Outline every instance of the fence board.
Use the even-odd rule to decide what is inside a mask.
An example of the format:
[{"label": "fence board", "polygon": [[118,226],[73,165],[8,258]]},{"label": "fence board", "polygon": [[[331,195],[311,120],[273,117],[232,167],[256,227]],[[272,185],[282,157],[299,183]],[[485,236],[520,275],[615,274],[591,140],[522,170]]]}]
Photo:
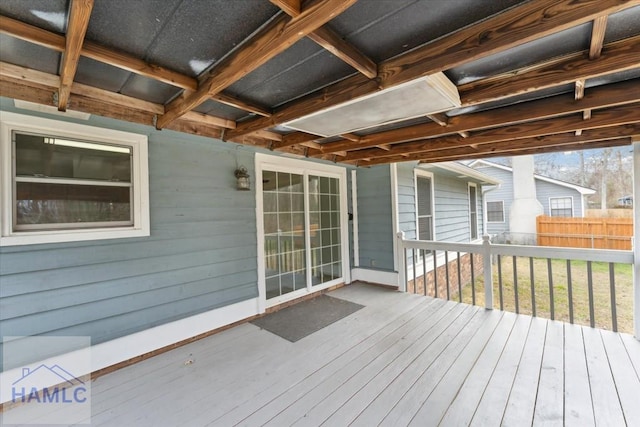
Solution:
[{"label": "fence board", "polygon": [[551,246],[600,249],[632,250],[633,218],[574,218],[537,216],[537,245],[542,246]]}]

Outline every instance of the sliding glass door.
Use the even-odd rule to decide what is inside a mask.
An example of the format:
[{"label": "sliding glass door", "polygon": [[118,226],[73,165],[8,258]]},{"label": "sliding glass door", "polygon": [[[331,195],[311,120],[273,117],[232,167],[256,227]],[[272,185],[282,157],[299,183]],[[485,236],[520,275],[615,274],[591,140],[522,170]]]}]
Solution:
[{"label": "sliding glass door", "polygon": [[[262,184],[258,186],[258,202],[262,212],[258,227],[262,231],[259,253],[262,261],[260,274],[266,305],[271,305],[344,281],[346,232],[344,220],[346,207],[345,188],[346,173],[330,173],[302,167],[310,163],[278,158],[278,164],[257,164],[257,171]],[[282,161],[298,166],[294,168],[283,167]],[[343,172],[338,167],[327,166],[338,172]]]}]

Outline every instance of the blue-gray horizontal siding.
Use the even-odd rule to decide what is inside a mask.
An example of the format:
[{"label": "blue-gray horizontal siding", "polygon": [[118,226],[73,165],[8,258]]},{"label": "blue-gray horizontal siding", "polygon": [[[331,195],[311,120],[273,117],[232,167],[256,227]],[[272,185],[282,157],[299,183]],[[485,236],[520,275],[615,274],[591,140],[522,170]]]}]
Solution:
[{"label": "blue-gray horizontal siding", "polygon": [[[246,165],[255,183],[253,151],[213,140],[97,117],[83,124],[146,134],[149,138],[149,164],[151,237],[9,247],[0,247],[0,331],[3,336],[46,335],[90,335],[93,345],[172,321],[252,298],[257,297],[256,219],[255,192],[236,192],[233,172],[237,163]],[[24,113],[13,108],[11,100],[2,99],[1,109]]]},{"label": "blue-gray horizontal siding", "polygon": [[357,170],[357,188],[359,243],[359,253],[360,267],[388,270],[394,270],[392,208],[390,173],[389,165],[382,165],[370,168]]},{"label": "blue-gray horizontal siding", "polygon": [[[470,241],[470,236],[468,182],[467,180],[439,174],[437,169],[432,169],[434,186],[435,212],[435,231],[436,241],[465,242]],[[398,205],[400,229],[405,232],[406,239],[416,239],[415,177],[414,171],[417,164],[412,162],[398,164]],[[478,224],[478,235],[482,235],[482,202],[481,189],[478,185],[477,190]]]},{"label": "blue-gray horizontal siding", "polygon": [[551,216],[550,205],[550,198],[554,198],[571,197],[573,200],[573,217],[583,217],[582,195],[577,190],[540,180],[536,179],[535,181],[536,185],[536,192],[537,198],[544,208],[544,214]]},{"label": "blue-gray horizontal siding", "polygon": [[509,231],[509,216],[510,208],[513,198],[513,181],[511,172],[490,166],[478,166],[474,168],[480,172],[495,178],[501,182],[500,186],[493,189],[485,194],[485,202],[499,201],[503,201],[504,211],[504,222],[487,222],[487,233],[491,235],[501,234]]}]

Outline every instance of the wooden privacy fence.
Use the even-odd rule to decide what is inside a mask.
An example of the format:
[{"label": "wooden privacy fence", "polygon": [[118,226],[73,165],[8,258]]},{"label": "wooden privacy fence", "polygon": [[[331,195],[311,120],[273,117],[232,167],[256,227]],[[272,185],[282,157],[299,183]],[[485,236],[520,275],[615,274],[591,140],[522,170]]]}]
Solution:
[{"label": "wooden privacy fence", "polygon": [[537,246],[544,246],[606,249],[627,250],[632,250],[633,218],[573,218],[559,217],[537,216]]}]

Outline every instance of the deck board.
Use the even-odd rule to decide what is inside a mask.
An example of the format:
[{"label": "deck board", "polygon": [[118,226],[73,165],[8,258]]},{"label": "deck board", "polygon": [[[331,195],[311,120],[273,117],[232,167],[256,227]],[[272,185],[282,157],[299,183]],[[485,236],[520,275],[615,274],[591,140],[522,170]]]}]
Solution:
[{"label": "deck board", "polygon": [[[330,295],[365,305],[361,310],[293,344],[251,324],[243,324],[112,373],[92,381],[92,426],[170,426],[174,425],[211,426],[318,426],[491,425],[640,425],[640,342],[628,335],[408,294],[360,284],[335,290]],[[29,404],[14,410],[29,411]]]}]

